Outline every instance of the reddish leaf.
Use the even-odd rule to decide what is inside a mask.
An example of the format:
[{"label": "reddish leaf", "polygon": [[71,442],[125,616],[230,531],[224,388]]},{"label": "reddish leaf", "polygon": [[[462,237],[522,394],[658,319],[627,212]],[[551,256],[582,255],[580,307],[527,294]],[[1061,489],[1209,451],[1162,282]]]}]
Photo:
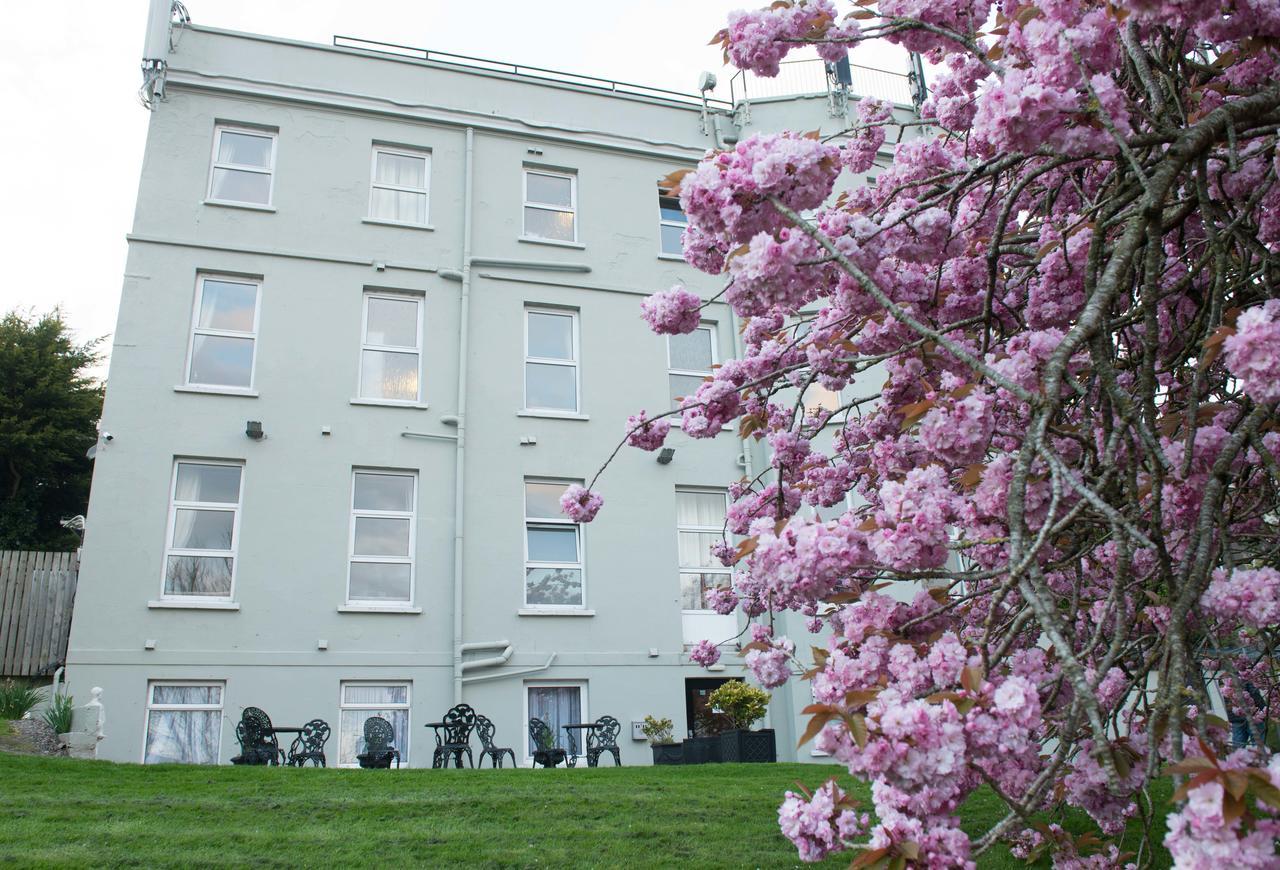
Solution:
[{"label": "reddish leaf", "polygon": [[968,466],[966,470],[959,480],[959,484],[966,489],[973,489],[979,484],[987,466],[981,463],[976,463]]},{"label": "reddish leaf", "polygon": [[1205,341],[1202,346],[1202,353],[1198,368],[1203,371],[1213,363],[1221,352],[1223,342],[1230,336],[1235,334],[1235,330],[1231,326],[1221,325]]}]

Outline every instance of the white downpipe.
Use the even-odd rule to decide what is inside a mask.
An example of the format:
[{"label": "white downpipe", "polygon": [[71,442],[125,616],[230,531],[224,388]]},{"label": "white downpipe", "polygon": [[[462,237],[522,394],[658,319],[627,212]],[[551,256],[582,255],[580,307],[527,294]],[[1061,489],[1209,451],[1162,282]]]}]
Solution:
[{"label": "white downpipe", "polygon": [[462,644],[460,650],[464,653],[470,651],[496,649],[503,650],[498,656],[468,661],[464,662],[461,667],[463,672],[470,670],[487,667],[503,665],[510,659],[514,651],[513,645],[507,640],[491,642],[479,642]]},{"label": "white downpipe", "polygon": [[463,678],[464,683],[476,682],[514,677],[544,671],[550,668],[558,654],[552,651],[544,665],[515,670],[505,670],[497,673],[474,676],[468,676]]},{"label": "white downpipe", "polygon": [[462,274],[460,294],[458,374],[456,412],[455,495],[453,605],[454,681],[454,704],[461,703],[463,684],[463,633],[465,506],[465,442],[468,377],[469,301],[472,264],[472,225],[474,158],[474,129],[468,125],[465,135]]}]

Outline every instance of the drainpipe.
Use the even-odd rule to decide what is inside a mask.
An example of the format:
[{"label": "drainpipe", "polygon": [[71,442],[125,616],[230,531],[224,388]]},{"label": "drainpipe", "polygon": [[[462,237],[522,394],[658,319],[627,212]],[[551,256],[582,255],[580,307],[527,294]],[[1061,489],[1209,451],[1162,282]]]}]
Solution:
[{"label": "drainpipe", "polygon": [[462,272],[460,296],[458,373],[456,413],[455,493],[453,605],[453,666],[454,704],[461,703],[463,687],[463,642],[465,491],[465,440],[468,364],[469,300],[472,264],[472,229],[474,154],[474,129],[467,126],[465,136]]}]

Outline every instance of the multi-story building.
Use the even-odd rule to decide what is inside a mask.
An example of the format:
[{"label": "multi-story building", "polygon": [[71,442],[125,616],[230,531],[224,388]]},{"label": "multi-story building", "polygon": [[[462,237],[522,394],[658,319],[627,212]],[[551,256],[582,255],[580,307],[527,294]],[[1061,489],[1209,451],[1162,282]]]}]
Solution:
[{"label": "multi-story building", "polygon": [[[535,714],[555,725],[611,714],[623,722],[624,764],[648,763],[649,751],[628,726],[648,714],[671,717],[684,735],[714,681],[743,675],[738,656],[715,674],[689,663],[686,645],[705,637],[730,641],[743,626],[705,608],[704,590],[729,578],[706,552],[723,525],[726,484],[765,466],[759,450],[732,437],[699,442],[672,432],[673,457],[622,450],[598,486],[609,504],[589,529],[565,520],[556,502],[566,484],[591,478],[621,438],[628,413],[668,409],[736,348],[738,325],[726,305],[709,305],[702,329],[670,340],[653,335],[638,315],[643,296],[681,281],[710,299],[721,288],[680,259],[681,212],[658,180],[738,137],[781,128],[841,130],[849,94],[817,64],[815,86],[802,96],[740,98],[730,103],[560,73],[340,39],[331,46],[169,22],[167,1],[150,23],[144,95],[152,110],[113,350],[67,668],[75,694],[102,686],[108,725],[99,756],[120,761],[224,762],[235,753],[234,724],[245,705],[264,707],[279,724],[322,718],[335,725],[328,763],[353,764],[363,720],[374,711],[393,721],[406,763],[429,766],[434,743],[424,725],[463,699],[495,721],[500,741],[528,759],[527,719]],[[793,757],[804,685],[776,693],[769,715],[782,757]],[[906,76],[879,75],[902,104],[910,112]]]}]

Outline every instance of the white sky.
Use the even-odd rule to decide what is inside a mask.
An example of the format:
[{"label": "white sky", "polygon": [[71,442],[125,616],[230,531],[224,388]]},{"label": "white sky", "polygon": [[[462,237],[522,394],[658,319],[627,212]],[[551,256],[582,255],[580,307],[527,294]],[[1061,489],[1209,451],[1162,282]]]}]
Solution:
[{"label": "white sky", "polygon": [[[5,0],[0,35],[0,106],[9,122],[0,144],[0,244],[8,277],[0,283],[0,313],[16,308],[40,313],[60,305],[79,340],[111,334],[114,328],[148,115],[136,98],[148,0]],[[718,49],[706,44],[733,9],[766,5],[762,0],[536,0],[490,0],[480,3],[451,0],[185,0],[194,23],[324,43],[341,34],[580,73],[693,93],[700,70],[712,70],[725,85],[733,71],[724,67]]]}]

